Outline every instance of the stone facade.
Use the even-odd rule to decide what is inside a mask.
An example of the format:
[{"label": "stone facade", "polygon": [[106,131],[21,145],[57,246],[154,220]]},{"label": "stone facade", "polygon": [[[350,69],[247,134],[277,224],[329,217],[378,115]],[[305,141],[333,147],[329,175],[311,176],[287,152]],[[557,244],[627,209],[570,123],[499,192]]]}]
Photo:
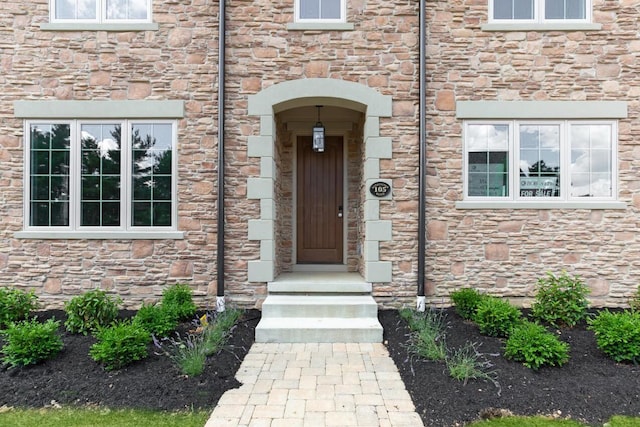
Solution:
[{"label": "stone facade", "polygon": [[[191,283],[200,306],[212,305],[216,295],[218,75],[218,4],[202,0],[153,1],[154,30],[98,30],[66,31],[40,27],[48,22],[48,0],[21,1],[5,0],[0,5],[0,227],[0,285],[35,289],[44,303],[54,306],[85,290],[98,287],[120,294],[130,306],[157,299],[167,283]],[[636,25],[640,9],[635,1],[593,0],[594,22],[602,25],[600,30],[546,31],[489,31],[480,27],[487,22],[487,2],[460,0],[427,2],[427,83],[426,87],[427,171],[427,295],[432,303],[447,304],[449,291],[469,285],[525,303],[537,279],[547,271],[565,270],[583,277],[591,288],[594,305],[622,305],[637,286],[640,242],[636,229],[640,198],[636,175],[640,167],[640,154],[633,144],[639,135],[640,45]],[[248,181],[263,177],[266,168],[273,168],[275,211],[274,233],[275,275],[294,268],[293,146],[295,114],[316,101],[274,113],[273,165],[249,153],[250,139],[261,135],[266,124],[249,112],[249,97],[281,83],[306,79],[335,79],[361,85],[391,99],[391,117],[380,117],[376,137],[391,139],[391,154],[369,163],[364,143],[370,131],[365,112],[348,107],[335,111],[355,114],[344,134],[347,147],[347,269],[365,274],[367,252],[372,248],[366,238],[367,198],[366,177],[372,174],[392,183],[393,197],[376,205],[378,220],[391,222],[392,239],[376,242],[377,259],[391,264],[392,282],[374,283],[374,296],[384,306],[414,305],[417,287],[418,179],[419,157],[419,3],[387,0],[347,1],[347,19],[353,30],[291,29],[286,26],[293,21],[293,1],[258,1],[227,4],[225,131],[225,294],[230,305],[258,307],[266,295],[266,283],[249,281],[249,263],[261,259],[261,241],[248,238],[250,224],[264,216],[265,204],[248,193]],[[94,101],[152,100],[184,102],[184,115],[178,122],[178,230],[184,233],[183,239],[27,239],[14,236],[23,229],[24,191],[24,120],[14,115],[14,102],[27,100]],[[455,113],[459,101],[549,101],[626,100],[629,116],[618,121],[618,200],[626,204],[626,209],[460,209],[455,204],[463,199],[463,122]],[[315,112],[303,120],[315,122]]]}]

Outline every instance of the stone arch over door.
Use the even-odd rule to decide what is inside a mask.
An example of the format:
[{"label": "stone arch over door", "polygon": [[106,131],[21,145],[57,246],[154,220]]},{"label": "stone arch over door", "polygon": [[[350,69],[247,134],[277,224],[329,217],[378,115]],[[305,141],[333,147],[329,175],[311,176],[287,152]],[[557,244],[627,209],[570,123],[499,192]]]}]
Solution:
[{"label": "stone arch over door", "polygon": [[[274,159],[276,147],[276,114],[287,109],[312,105],[321,105],[348,108],[363,113],[365,118],[363,136],[364,150],[363,181],[368,189],[369,184],[378,181],[387,181],[380,178],[380,159],[392,158],[392,139],[380,135],[380,117],[392,117],[392,98],[361,84],[334,79],[317,78],[288,81],[271,86],[254,95],[250,95],[248,101],[248,115],[260,117],[260,134],[248,136],[248,157],[260,157],[260,176],[247,178],[247,198],[260,200],[260,216],[248,221],[248,240],[260,240],[260,258],[248,262],[248,282],[268,282],[274,280],[276,269],[276,225],[274,196],[275,192],[276,168]],[[392,232],[391,220],[380,220],[379,209],[380,200],[367,193],[363,208],[364,232],[363,256],[365,280],[369,282],[392,282],[392,262],[379,260],[379,241],[391,240]]]}]

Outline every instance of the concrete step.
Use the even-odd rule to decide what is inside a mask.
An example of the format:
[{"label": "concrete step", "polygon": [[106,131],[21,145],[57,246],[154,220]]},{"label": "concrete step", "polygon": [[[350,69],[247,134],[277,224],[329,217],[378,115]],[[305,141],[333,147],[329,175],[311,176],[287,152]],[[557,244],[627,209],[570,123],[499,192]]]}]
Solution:
[{"label": "concrete step", "polygon": [[355,295],[351,294],[341,295],[294,295],[270,294],[263,303],[262,308],[262,317],[310,317],[325,318],[332,317],[353,318],[364,317],[377,318],[377,305],[374,299],[369,295]]},{"label": "concrete step", "polygon": [[352,273],[288,273],[280,276],[274,281],[268,283],[268,290],[269,294],[293,294],[297,293],[310,294],[370,294],[372,290],[372,284],[364,281],[360,275]]},{"label": "concrete step", "polygon": [[301,318],[281,317],[267,318],[263,317],[256,328],[256,342],[302,343],[309,342],[353,343],[382,342],[383,330],[377,318],[359,318],[309,317]]}]

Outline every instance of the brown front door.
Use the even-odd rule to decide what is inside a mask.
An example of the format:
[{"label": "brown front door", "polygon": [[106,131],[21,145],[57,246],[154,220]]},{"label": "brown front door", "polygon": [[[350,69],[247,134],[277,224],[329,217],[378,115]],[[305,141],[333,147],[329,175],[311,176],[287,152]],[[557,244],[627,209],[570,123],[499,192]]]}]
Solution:
[{"label": "brown front door", "polygon": [[311,136],[300,136],[297,140],[297,264],[330,264],[343,263],[343,220],[344,216],[343,201],[343,144],[342,137],[330,136],[325,137],[325,151],[321,153],[313,152]]}]

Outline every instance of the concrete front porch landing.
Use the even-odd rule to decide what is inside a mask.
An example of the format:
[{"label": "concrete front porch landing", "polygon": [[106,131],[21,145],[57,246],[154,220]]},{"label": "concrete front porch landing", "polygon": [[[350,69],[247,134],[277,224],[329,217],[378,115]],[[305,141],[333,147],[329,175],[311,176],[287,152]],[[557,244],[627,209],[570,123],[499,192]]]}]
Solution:
[{"label": "concrete front porch landing", "polygon": [[368,283],[357,273],[325,272],[299,272],[282,274],[274,281],[268,283],[268,295],[262,306],[262,317],[256,328],[256,342],[263,343],[271,342],[276,343],[381,343],[383,331],[377,317],[377,304],[371,295],[372,285]]}]

